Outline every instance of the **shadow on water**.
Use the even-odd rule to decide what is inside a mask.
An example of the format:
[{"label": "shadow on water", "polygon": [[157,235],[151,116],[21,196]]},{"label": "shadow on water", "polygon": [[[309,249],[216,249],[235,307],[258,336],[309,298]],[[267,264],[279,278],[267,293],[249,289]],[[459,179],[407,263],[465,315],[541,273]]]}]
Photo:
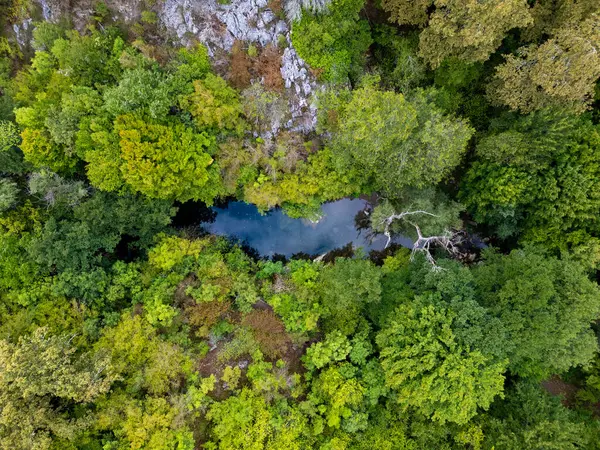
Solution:
[{"label": "shadow on water", "polygon": [[189,201],[184,203],[176,203],[177,211],[176,215],[172,218],[172,225],[177,228],[187,228],[200,225],[202,223],[207,223],[214,222],[218,214],[213,209],[202,202],[198,201]]}]

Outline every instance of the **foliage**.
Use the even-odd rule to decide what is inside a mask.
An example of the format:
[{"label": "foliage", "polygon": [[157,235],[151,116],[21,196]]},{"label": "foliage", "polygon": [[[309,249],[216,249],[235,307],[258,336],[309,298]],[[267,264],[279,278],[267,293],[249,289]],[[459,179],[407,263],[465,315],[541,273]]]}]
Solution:
[{"label": "foliage", "polygon": [[42,171],[32,173],[29,177],[29,193],[33,196],[43,200],[49,207],[60,208],[67,208],[76,206],[88,195],[88,191],[84,183],[80,181],[69,182],[58,175],[47,170],[40,170]]},{"label": "foliage", "polygon": [[23,160],[23,156],[18,147],[21,141],[17,126],[14,123],[6,121],[0,121],[0,167],[2,172],[10,174],[20,174],[27,168]]},{"label": "foliage", "polygon": [[587,448],[592,448],[594,439],[593,428],[574,412],[564,407],[557,398],[553,398],[547,393],[542,391],[539,386],[532,383],[520,382],[511,388],[506,394],[506,401],[494,405],[490,412],[490,417],[484,424],[485,441],[484,448],[503,450],[526,448],[568,449]]},{"label": "foliage", "polygon": [[415,88],[425,83],[427,78],[426,63],[418,56],[418,35],[414,34],[406,36],[400,35],[395,29],[390,26],[381,26],[375,29],[374,37],[375,47],[373,52],[378,64],[378,68],[382,73],[382,80],[386,86],[389,84],[401,92],[406,93]]},{"label": "foliage", "polygon": [[181,201],[201,199],[206,202],[210,202],[220,192],[218,168],[208,152],[213,143],[207,134],[198,134],[182,126],[167,127],[150,123],[132,116],[120,116],[115,123],[115,131],[119,134],[120,140],[119,144],[122,163],[120,168],[124,181],[135,190],[152,198],[169,199],[176,199]]},{"label": "foliage", "polygon": [[292,29],[292,43],[300,56],[313,68],[321,71],[323,79],[336,83],[343,83],[350,77],[355,77],[359,72],[363,57],[371,43],[371,39],[368,23],[359,17],[359,13],[364,4],[364,0],[332,0],[326,11],[313,14],[305,13],[299,21],[294,23]]},{"label": "foliage", "polygon": [[420,0],[416,1],[404,0],[382,0],[381,4],[382,8],[390,14],[390,21],[397,22],[398,24],[425,25],[429,20],[427,10],[431,7],[434,2],[433,0]]},{"label": "foliage", "polygon": [[469,210],[473,212],[476,220],[490,224],[502,238],[520,233],[522,241],[537,242],[549,248],[562,250],[573,249],[585,263],[594,266],[598,260],[597,250],[593,250],[598,234],[595,218],[599,206],[595,188],[597,165],[598,129],[585,116],[577,118],[569,114],[555,111],[541,111],[530,115],[499,123],[499,127],[479,143],[477,150],[479,160],[475,162],[463,181],[462,198]]},{"label": "foliage", "polygon": [[529,377],[540,378],[565,371],[571,367],[589,363],[597,347],[596,339],[589,326],[600,311],[600,291],[588,278],[580,265],[572,261],[546,257],[532,249],[512,251],[509,256],[488,253],[486,264],[474,271],[481,303],[499,317],[508,333],[509,341],[505,346],[510,361],[509,368],[513,373]]},{"label": "foliage", "polygon": [[[594,410],[599,397],[597,321],[600,314],[600,290],[592,276],[600,261],[598,106],[598,5],[596,0],[381,0],[272,0],[244,17],[252,31],[227,50],[232,38],[214,42],[212,25],[198,35],[210,48],[182,37],[188,46],[177,49],[160,20],[170,7],[151,3],[130,10],[133,25],[119,21],[124,13],[102,3],[73,17],[79,31],[69,30],[66,21],[29,25],[27,0],[0,0],[0,285],[0,449],[183,449],[356,450],[597,448],[598,422]],[[227,237],[211,236],[197,225],[205,204],[231,199],[254,204],[263,212],[278,206],[290,217],[310,218],[320,228],[323,202],[360,196],[370,204],[354,218],[356,229],[374,238],[374,247],[394,235],[385,249],[366,253],[350,246],[316,258],[259,255]],[[433,268],[422,252],[407,249],[418,235],[452,237],[451,252],[437,251]],[[226,22],[235,16],[232,6],[220,6],[215,20]],[[284,10],[292,16],[290,43],[282,23]]]},{"label": "foliage", "polygon": [[19,191],[17,184],[13,182],[8,179],[0,179],[0,212],[3,212],[13,207],[17,201],[18,197]]},{"label": "foliage", "polygon": [[390,20],[399,24],[419,25],[425,27],[420,36],[420,52],[424,59],[435,69],[447,58],[456,57],[468,62],[485,61],[500,45],[502,40],[510,29],[529,26],[533,21],[528,4],[525,0],[489,0],[484,2],[473,0],[464,1],[458,0],[420,0],[416,1],[398,0],[382,0],[382,7],[390,13]]},{"label": "foliage", "polygon": [[418,93],[409,101],[401,94],[380,91],[372,87],[366,87],[353,91],[351,99],[339,113],[338,128],[333,138],[334,157],[338,166],[347,167],[357,166],[361,168],[361,175],[372,184],[373,188],[396,196],[401,187],[424,187],[441,181],[459,162],[473,131],[463,120],[448,117],[428,101],[422,93]]},{"label": "foliage", "polygon": [[90,426],[90,421],[84,409],[78,419],[70,420],[61,413],[60,402],[74,402],[83,405],[108,392],[115,376],[109,360],[103,355],[86,354],[76,355],[77,349],[72,343],[72,336],[50,336],[47,329],[39,328],[29,337],[21,336],[17,344],[12,344],[6,341],[0,341],[0,365],[2,369],[0,379],[0,401],[2,412],[2,424],[0,428],[0,442],[3,447],[19,449],[38,448],[45,449],[50,447],[54,439],[73,441]]},{"label": "foliage", "polygon": [[369,261],[338,258],[335,264],[324,269],[320,275],[321,282],[317,289],[322,297],[322,305],[323,311],[321,316],[324,321],[323,326],[324,330],[339,330],[346,334],[353,334],[366,307],[379,302],[380,297],[379,272]]},{"label": "foliage", "polygon": [[459,216],[463,209],[461,205],[451,201],[442,193],[430,188],[423,189],[407,189],[398,196],[393,203],[385,202],[375,207],[370,216],[371,226],[375,231],[384,232],[386,220],[393,215],[399,213],[421,211],[425,212],[405,217],[406,219],[392,221],[391,229],[394,233],[404,236],[408,236],[415,241],[418,237],[415,231],[415,224],[418,226],[423,236],[430,236],[441,235],[449,229],[460,229],[461,223]]},{"label": "foliage", "polygon": [[210,74],[203,80],[198,80],[194,82],[194,94],[182,100],[182,106],[191,112],[196,124],[201,128],[211,128],[227,130],[241,130],[243,127],[240,117],[242,110],[236,91],[229,87],[222,78]]},{"label": "foliage", "polygon": [[386,377],[386,385],[398,392],[398,402],[405,408],[414,407],[421,413],[443,423],[448,421],[464,424],[477,414],[478,408],[487,409],[495,397],[502,394],[504,380],[502,363],[495,363],[475,348],[471,348],[458,340],[452,329],[454,317],[452,313],[441,308],[416,301],[412,304],[399,306],[389,319],[388,323],[377,336],[377,343],[380,348],[381,361]]},{"label": "foliage", "polygon": [[214,422],[213,434],[219,443],[210,443],[208,448],[219,449],[228,449],[232,448],[257,450],[263,449],[270,432],[269,423],[271,416],[262,399],[247,389],[243,389],[239,396],[234,396],[223,402],[213,404],[207,415],[208,419]]},{"label": "foliage", "polygon": [[431,16],[428,25],[420,35],[420,51],[422,56],[435,68],[439,66],[443,60],[449,57],[456,57],[469,62],[484,61],[498,48],[507,32],[514,28],[525,27],[532,22],[527,2],[523,0],[490,0],[483,2],[475,0],[435,0],[435,10]]},{"label": "foliage", "polygon": [[520,48],[516,55],[507,55],[505,63],[499,66],[496,73],[496,83],[490,84],[490,97],[494,102],[508,106],[512,109],[527,113],[549,107],[568,109],[577,113],[585,111],[593,100],[595,83],[600,76],[598,48],[600,44],[600,13],[591,15],[581,22],[567,22],[564,26],[552,32],[552,37],[538,46],[534,45]]}]

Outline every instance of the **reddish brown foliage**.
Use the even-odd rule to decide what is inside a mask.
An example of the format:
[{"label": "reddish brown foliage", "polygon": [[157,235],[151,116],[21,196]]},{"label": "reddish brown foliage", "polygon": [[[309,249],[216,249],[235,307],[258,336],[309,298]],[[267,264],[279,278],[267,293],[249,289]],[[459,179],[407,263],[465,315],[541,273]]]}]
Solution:
[{"label": "reddish brown foliage", "polygon": [[284,324],[273,311],[269,310],[255,310],[245,316],[242,322],[243,325],[249,327],[252,331],[256,340],[259,344],[262,352],[268,357],[274,359],[282,357],[286,352],[291,344],[291,340],[285,330]]},{"label": "reddish brown foliage", "polygon": [[285,17],[281,0],[269,0],[268,2],[268,6],[275,15],[280,18],[284,18]]},{"label": "reddish brown foliage", "polygon": [[177,286],[174,297],[174,302],[176,306],[182,309],[187,306],[193,306],[195,303],[194,299],[185,292],[189,286],[193,287],[198,285],[197,279],[194,274],[190,274]]},{"label": "reddish brown foliage", "polygon": [[242,42],[236,40],[233,45],[232,50],[231,57],[230,80],[231,84],[238,89],[242,89],[250,86],[251,76],[250,70],[252,65],[251,61],[244,48]]},{"label": "reddish brown foliage", "polygon": [[280,51],[276,46],[269,44],[262,51],[255,66],[257,72],[264,80],[265,89],[281,91],[284,86],[284,81],[282,77],[280,69],[281,67],[281,55]]},{"label": "reddish brown foliage", "polygon": [[212,301],[210,302],[202,303],[191,306],[185,307],[185,317],[187,322],[191,325],[198,328],[198,334],[202,336],[208,335],[209,329],[219,321],[230,309],[231,303],[227,301]]}]

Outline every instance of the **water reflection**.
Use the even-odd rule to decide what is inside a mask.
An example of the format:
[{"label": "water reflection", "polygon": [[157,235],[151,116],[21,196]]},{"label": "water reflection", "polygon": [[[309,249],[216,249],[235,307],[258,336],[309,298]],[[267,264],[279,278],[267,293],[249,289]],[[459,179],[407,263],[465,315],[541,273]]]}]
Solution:
[{"label": "water reflection", "polygon": [[[257,250],[262,256],[284,255],[288,257],[297,253],[322,254],[350,243],[355,247],[363,247],[366,251],[383,249],[387,239],[383,235],[368,236],[366,231],[359,231],[355,222],[355,216],[367,207],[368,203],[361,199],[344,199],[322,205],[323,216],[317,224],[304,219],[293,219],[287,216],[279,209],[273,210],[262,216],[254,206],[241,202],[230,202],[227,206],[211,208],[217,213],[216,218],[203,226],[208,232],[237,238]],[[403,245],[411,245],[410,239],[400,238],[397,242]]]}]

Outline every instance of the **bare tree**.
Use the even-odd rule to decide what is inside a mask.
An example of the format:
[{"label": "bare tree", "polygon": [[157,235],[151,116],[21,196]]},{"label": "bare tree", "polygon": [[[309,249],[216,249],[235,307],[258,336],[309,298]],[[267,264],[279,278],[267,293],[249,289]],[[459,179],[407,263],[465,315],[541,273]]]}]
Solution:
[{"label": "bare tree", "polygon": [[409,220],[408,217],[420,214],[427,215],[434,217],[438,216],[423,210],[416,210],[414,211],[407,211],[400,213],[391,215],[382,221],[382,225],[384,225],[384,230],[383,234],[387,237],[385,248],[389,246],[392,240],[390,227],[394,220],[402,220],[414,227],[417,234],[417,239],[413,244],[411,257],[411,261],[417,252],[422,252],[427,260],[432,264],[434,270],[441,270],[431,252],[433,246],[439,246],[453,256],[460,256],[460,251],[458,245],[462,240],[462,235],[453,231],[445,229],[441,234],[430,236],[423,236],[420,227],[415,223]]}]

